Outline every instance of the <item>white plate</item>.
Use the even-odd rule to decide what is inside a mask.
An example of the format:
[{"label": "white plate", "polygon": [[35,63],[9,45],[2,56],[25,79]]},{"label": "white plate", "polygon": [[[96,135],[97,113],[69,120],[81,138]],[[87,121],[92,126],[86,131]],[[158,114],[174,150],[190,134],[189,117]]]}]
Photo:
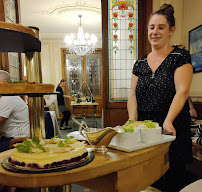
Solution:
[{"label": "white plate", "polygon": [[79,131],[73,131],[75,132],[71,132],[67,134],[67,137],[73,136],[76,140],[86,140],[86,138],[81,135]]},{"label": "white plate", "polygon": [[108,147],[119,150],[127,152],[130,152],[141,149],[152,146],[168,142],[175,140],[176,137],[175,136],[165,135],[161,135],[163,136],[162,139],[151,143],[139,143],[134,146],[132,146],[129,148],[122,147],[121,145],[117,146],[114,142],[113,144],[113,139],[111,142],[108,146]]}]

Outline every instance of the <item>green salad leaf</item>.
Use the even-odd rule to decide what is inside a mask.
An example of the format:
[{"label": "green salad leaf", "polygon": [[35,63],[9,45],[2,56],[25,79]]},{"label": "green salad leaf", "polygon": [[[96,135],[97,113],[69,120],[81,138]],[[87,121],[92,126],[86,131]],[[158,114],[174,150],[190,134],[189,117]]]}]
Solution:
[{"label": "green salad leaf", "polygon": [[37,142],[36,147],[45,152],[45,148],[39,144]]},{"label": "green salad leaf", "polygon": [[145,120],[144,123],[145,128],[156,128],[156,124],[152,121],[154,120]]},{"label": "green salad leaf", "polygon": [[123,126],[124,132],[131,133],[135,132],[134,131],[134,126],[132,125],[134,122],[134,120],[128,120]]},{"label": "green salad leaf", "polygon": [[29,153],[30,146],[29,148],[27,145],[19,144],[20,145],[16,146],[17,150],[18,150],[25,153]]},{"label": "green salad leaf", "polygon": [[134,129],[124,129],[124,132],[127,133],[133,133],[134,131]]},{"label": "green salad leaf", "polygon": [[153,120],[144,120],[144,123],[149,123],[153,122]]},{"label": "green salad leaf", "polygon": [[31,142],[26,139],[25,140],[24,138],[23,143],[30,148],[31,144],[32,146]]},{"label": "green salad leaf", "polygon": [[39,144],[40,142],[39,138],[35,136],[32,138],[32,140],[33,142]]},{"label": "green salad leaf", "polygon": [[56,138],[58,138],[58,135],[55,136],[50,139],[53,140]]},{"label": "green salad leaf", "polygon": [[124,124],[127,126],[135,122],[134,120],[130,120],[130,119]]},{"label": "green salad leaf", "polygon": [[61,141],[58,143],[58,147],[64,147],[65,144]]},{"label": "green salad leaf", "polygon": [[71,136],[69,137],[67,137],[64,141],[65,145],[66,144],[70,143],[70,140],[75,137]]}]

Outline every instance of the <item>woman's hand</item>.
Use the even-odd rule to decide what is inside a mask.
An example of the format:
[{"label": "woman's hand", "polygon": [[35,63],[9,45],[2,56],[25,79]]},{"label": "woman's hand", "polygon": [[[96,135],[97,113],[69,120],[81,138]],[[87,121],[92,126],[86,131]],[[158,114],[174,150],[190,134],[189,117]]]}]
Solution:
[{"label": "woman's hand", "polygon": [[69,99],[72,98],[70,95],[63,95],[64,97]]},{"label": "woman's hand", "polygon": [[163,124],[163,133],[166,134],[173,134],[171,135],[176,136],[176,131],[172,123],[172,122],[167,121],[165,120]]},{"label": "woman's hand", "polygon": [[191,117],[197,117],[197,115],[198,117],[197,112],[193,106],[192,109],[191,107],[189,112]]}]

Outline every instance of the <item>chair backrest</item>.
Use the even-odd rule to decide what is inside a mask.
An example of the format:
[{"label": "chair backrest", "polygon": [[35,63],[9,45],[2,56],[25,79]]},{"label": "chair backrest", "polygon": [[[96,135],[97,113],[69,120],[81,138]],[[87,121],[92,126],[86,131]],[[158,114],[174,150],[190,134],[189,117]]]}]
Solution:
[{"label": "chair backrest", "polygon": [[202,161],[202,145],[192,142],[192,146],[193,156],[194,158],[200,161]]},{"label": "chair backrest", "polygon": [[55,111],[57,119],[59,119],[59,114],[60,112],[59,111],[57,99],[53,101],[55,102],[51,103],[53,104],[49,106],[49,110],[51,111]]},{"label": "chair backrest", "polygon": [[9,145],[9,149],[12,149],[14,144],[17,143],[23,142],[23,140],[28,138],[30,137],[18,137],[20,138],[15,138],[10,141]]}]

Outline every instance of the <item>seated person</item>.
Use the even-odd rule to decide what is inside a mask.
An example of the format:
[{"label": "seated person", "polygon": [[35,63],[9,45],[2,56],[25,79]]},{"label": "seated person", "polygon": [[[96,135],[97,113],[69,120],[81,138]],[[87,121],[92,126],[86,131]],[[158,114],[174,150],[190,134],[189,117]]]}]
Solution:
[{"label": "seated person", "polygon": [[[195,136],[192,141],[195,143],[202,145],[202,122],[196,130],[196,132]],[[190,109],[189,113],[190,111],[190,116],[193,124],[194,120],[195,121],[198,115],[197,116],[197,111],[195,109],[192,101],[190,97],[188,99]]]},{"label": "seated person", "polygon": [[[0,152],[2,152],[9,149],[9,142],[14,138],[22,137],[26,137],[30,136],[30,129],[29,118],[28,107],[27,105],[21,97],[17,96],[0,96]],[[9,73],[5,71],[1,70],[0,71],[0,85],[6,83],[11,82],[11,79]]]},{"label": "seated person", "polygon": [[199,124],[201,125],[197,128],[195,137],[194,138],[192,141],[195,143],[202,145],[202,124]]},{"label": "seated person", "polygon": [[48,108],[47,112],[48,111],[55,111],[57,119],[59,119],[59,112],[57,100],[57,96],[55,95],[46,96],[48,95],[44,96],[45,100],[45,108]]}]

